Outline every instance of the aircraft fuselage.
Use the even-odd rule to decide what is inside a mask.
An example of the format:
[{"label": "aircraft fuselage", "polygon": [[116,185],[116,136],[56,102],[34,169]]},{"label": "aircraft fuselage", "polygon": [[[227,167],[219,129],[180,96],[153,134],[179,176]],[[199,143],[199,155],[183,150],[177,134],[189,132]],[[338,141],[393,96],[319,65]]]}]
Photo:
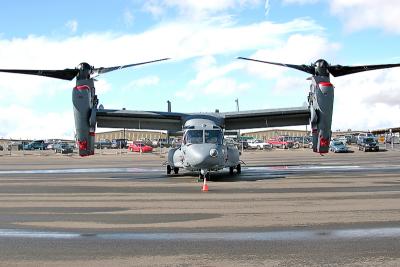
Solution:
[{"label": "aircraft fuselage", "polygon": [[193,118],[185,122],[184,129],[184,133],[181,147],[169,149],[168,158],[168,163],[170,170],[174,170],[177,174],[177,168],[183,168],[192,171],[199,171],[203,173],[220,170],[226,168],[236,168],[240,164],[239,159],[239,151],[237,147],[231,144],[227,144],[224,140],[223,130],[214,120],[201,118]]}]

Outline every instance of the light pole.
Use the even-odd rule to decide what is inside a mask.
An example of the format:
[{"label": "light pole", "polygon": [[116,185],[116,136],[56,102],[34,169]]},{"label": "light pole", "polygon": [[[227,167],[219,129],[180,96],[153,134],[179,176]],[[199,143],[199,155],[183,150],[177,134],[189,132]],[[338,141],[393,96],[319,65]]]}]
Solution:
[{"label": "light pole", "polygon": [[[170,137],[169,132],[167,129],[166,136],[166,142],[169,147],[170,144]],[[172,111],[171,105],[171,101],[169,99],[167,102],[167,111],[170,112]],[[160,137],[160,151],[161,151],[161,135]],[[161,156],[161,152],[160,152],[160,156]]]},{"label": "light pole", "polygon": [[239,101],[237,97],[235,100],[236,104],[237,112],[239,112]]},{"label": "light pole", "polygon": [[[243,154],[244,147],[243,146],[243,142],[241,138],[240,130],[238,130],[238,135],[239,141],[241,145],[241,150]],[[239,101],[237,97],[235,100],[236,104],[236,109],[238,113],[239,111]]]}]

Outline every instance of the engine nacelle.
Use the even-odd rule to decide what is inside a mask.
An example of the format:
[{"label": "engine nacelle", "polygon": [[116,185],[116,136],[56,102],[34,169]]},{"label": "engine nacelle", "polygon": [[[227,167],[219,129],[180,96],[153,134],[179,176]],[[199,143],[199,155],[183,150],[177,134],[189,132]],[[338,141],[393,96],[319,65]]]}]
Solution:
[{"label": "engine nacelle", "polygon": [[329,149],[329,145],[331,137],[331,130],[333,109],[334,95],[334,86],[330,83],[329,78],[317,76],[313,82],[314,90],[310,105],[311,113],[311,124],[313,140],[313,151],[319,153],[328,153]]},{"label": "engine nacelle", "polygon": [[184,157],[182,150],[179,148],[170,148],[168,152],[168,164],[172,167],[183,167],[183,163]]},{"label": "engine nacelle", "polygon": [[76,87],[73,88],[72,97],[73,106],[75,123],[76,135],[76,140],[80,156],[86,156],[93,155],[94,153],[95,134],[96,124],[95,118],[96,106],[97,105],[95,96],[93,80],[78,80]]}]

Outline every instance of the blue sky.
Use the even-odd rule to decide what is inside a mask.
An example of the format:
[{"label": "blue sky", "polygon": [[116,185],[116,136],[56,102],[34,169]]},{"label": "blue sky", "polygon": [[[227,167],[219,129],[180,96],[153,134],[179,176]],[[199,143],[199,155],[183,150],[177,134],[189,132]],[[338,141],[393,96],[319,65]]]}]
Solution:
[{"label": "blue sky", "polygon": [[[109,73],[99,77],[96,86],[100,101],[106,108],[125,108],[135,110],[167,110],[166,101],[171,99],[173,111],[181,112],[235,111],[235,98],[239,99],[241,110],[302,106],[306,101],[308,90],[307,74],[277,67],[237,60],[237,56],[251,57],[263,60],[297,64],[308,64],[322,57],[332,64],[352,65],[363,64],[400,63],[400,23],[400,3],[395,0],[376,1],[342,0],[219,0],[175,0],[61,1],[16,1],[4,3],[0,11],[0,68],[57,69],[72,68],[85,61],[96,67],[105,67],[170,57],[169,61]],[[0,73],[0,137],[26,138],[73,137],[73,121],[71,92],[75,82]],[[332,129],[371,129],[400,126],[400,68],[332,78],[335,87],[335,106]]]}]

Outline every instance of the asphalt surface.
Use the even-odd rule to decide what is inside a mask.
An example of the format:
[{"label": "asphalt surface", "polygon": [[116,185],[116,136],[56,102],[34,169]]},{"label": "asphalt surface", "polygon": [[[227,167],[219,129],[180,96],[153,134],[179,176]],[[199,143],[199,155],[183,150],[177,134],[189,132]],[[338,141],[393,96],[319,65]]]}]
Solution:
[{"label": "asphalt surface", "polygon": [[28,154],[0,154],[0,265],[7,266],[236,266],[400,266],[400,151],[359,152],[321,156],[305,149],[288,151],[277,150],[244,152],[242,159],[246,164],[241,175],[229,176],[228,171],[212,174],[208,192],[202,192],[196,174],[184,172],[167,177],[162,163],[166,160],[159,154],[120,154],[110,151],[88,158],[52,154],[47,152]]}]

